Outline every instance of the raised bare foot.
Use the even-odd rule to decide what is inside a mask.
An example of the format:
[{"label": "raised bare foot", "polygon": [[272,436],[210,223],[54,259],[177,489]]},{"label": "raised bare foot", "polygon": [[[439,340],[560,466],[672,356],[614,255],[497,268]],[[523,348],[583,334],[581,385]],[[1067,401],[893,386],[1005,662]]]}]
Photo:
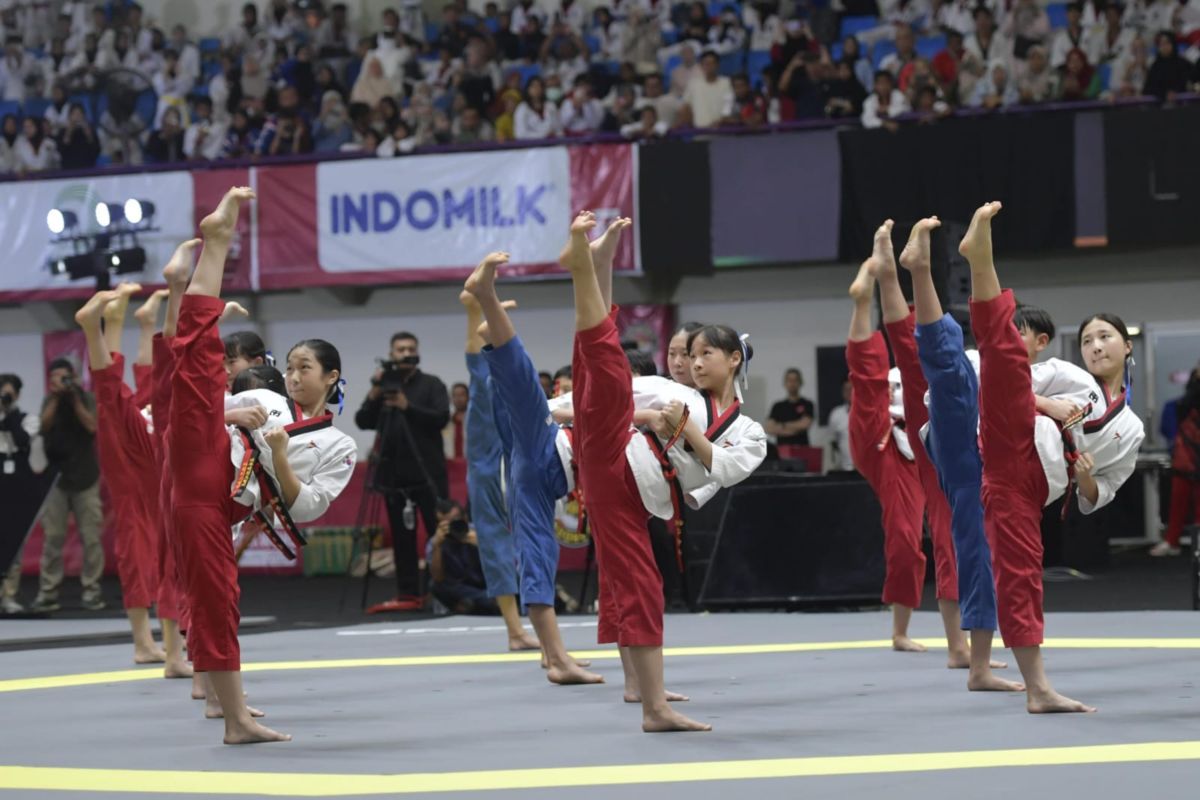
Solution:
[{"label": "raised bare foot", "polygon": [[235,316],[240,316],[244,318],[249,318],[249,311],[240,304],[234,301],[230,301],[225,304],[224,309],[219,319],[219,324],[227,322],[231,318]]},{"label": "raised bare foot", "polygon": [[114,290],[96,292],[75,315],[75,320],[82,328],[91,325],[99,326],[106,306],[118,298],[118,293]]},{"label": "raised bare foot", "polygon": [[923,645],[913,640],[907,636],[893,636],[892,644],[893,650],[901,652],[926,652],[927,648]]},{"label": "raised bare foot", "polygon": [[896,268],[892,240],[893,220],[888,219],[875,231],[872,254],[868,261],[871,276],[878,280],[893,278],[896,273]]},{"label": "raised bare foot", "polygon": [[663,705],[654,707],[651,711],[643,713],[643,731],[648,733],[659,732],[681,732],[692,731],[703,732],[712,730],[712,726],[691,719]]},{"label": "raised bare foot", "polygon": [[164,663],[166,660],[166,654],[164,650],[156,648],[145,648],[135,647],[135,652],[134,663],[139,664]]},{"label": "raised bare foot", "polygon": [[176,249],[164,269],[163,274],[164,279],[168,285],[181,289],[186,288],[195,262],[194,252],[202,243],[202,239],[196,238],[181,243]]},{"label": "raised bare foot", "polygon": [[[669,702],[686,702],[690,701],[690,697],[668,690],[664,690],[665,699]],[[624,702],[629,703],[640,703],[642,699],[639,692],[631,692],[627,690],[623,697]]]},{"label": "raised bare foot", "polygon": [[142,290],[141,284],[130,282],[122,282],[113,290],[117,296],[104,307],[103,316],[107,323],[122,324],[131,297]]},{"label": "raised bare foot", "polygon": [[993,675],[990,670],[985,673],[969,675],[967,687],[969,691],[990,692],[1020,692],[1026,690],[1023,683],[1005,680]]},{"label": "raised bare foot", "polygon": [[1053,690],[1036,694],[1031,691],[1027,698],[1027,711],[1032,714],[1057,713],[1094,713],[1097,709],[1062,695]]},{"label": "raised bare foot", "polygon": [[[219,705],[215,705],[215,709],[211,704],[206,707],[205,714],[205,718],[210,719],[224,719],[223,711]],[[252,718],[260,718],[265,717],[265,712],[253,707],[247,705],[246,708]]]},{"label": "raised bare foot", "polygon": [[537,650],[541,649],[541,646],[537,639],[525,632],[520,635],[515,637],[510,636],[508,642],[509,651],[514,652]]},{"label": "raised bare foot", "polygon": [[931,270],[930,237],[932,231],[941,225],[940,220],[935,216],[920,220],[913,226],[908,240],[900,256],[900,264],[909,271],[924,270]]},{"label": "raised bare foot", "polygon": [[166,299],[169,294],[169,290],[165,289],[160,289],[151,294],[134,313],[134,317],[142,327],[148,327],[152,328],[156,326],[158,309],[162,301]]},{"label": "raised bare foot", "polygon": [[568,241],[561,252],[559,258],[560,265],[573,273],[591,264],[591,253],[588,233],[596,227],[597,221],[593,212],[589,211],[581,211],[572,222]]},{"label": "raised bare foot", "polygon": [[[193,668],[187,661],[183,660],[175,661],[167,660],[164,669],[164,678],[173,679],[191,678],[194,674]],[[194,698],[198,700],[203,698]]]},{"label": "raised bare foot", "polygon": [[604,233],[590,243],[594,263],[601,262],[611,264],[615,256],[615,251],[619,243],[622,232],[632,224],[632,220],[628,218],[618,218],[611,223]]},{"label": "raised bare foot", "polygon": [[990,256],[992,248],[991,243],[991,220],[1002,208],[1001,203],[993,201],[985,204],[976,210],[968,230],[959,245],[959,253],[969,260],[973,258],[986,258]]},{"label": "raised bare foot", "polygon": [[866,303],[871,301],[876,281],[870,271],[871,258],[861,264],[855,279],[849,287],[848,294],[856,303]]},{"label": "raised bare foot", "polygon": [[286,742],[292,740],[292,735],[282,734],[253,721],[227,723],[223,743],[230,745],[277,742]]},{"label": "raised bare foot", "polygon": [[547,669],[547,679],[552,683],[561,685],[597,684],[604,683],[604,676],[587,671],[571,658],[563,666],[554,665]]},{"label": "raised bare foot", "polygon": [[495,284],[496,270],[500,265],[508,263],[510,257],[508,253],[498,251],[487,254],[464,284],[464,293],[478,299],[495,294]]},{"label": "raised bare foot", "polygon": [[255,193],[250,187],[232,187],[226,193],[215,210],[202,220],[199,226],[204,239],[230,239],[236,229],[241,202],[252,200],[256,197]]}]

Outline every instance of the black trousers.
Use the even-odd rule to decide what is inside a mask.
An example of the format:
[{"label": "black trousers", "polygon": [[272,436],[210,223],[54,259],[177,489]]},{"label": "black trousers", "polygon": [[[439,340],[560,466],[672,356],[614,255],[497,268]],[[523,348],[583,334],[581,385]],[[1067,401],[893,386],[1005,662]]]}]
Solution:
[{"label": "black trousers", "polygon": [[[418,553],[416,524],[411,530],[404,525],[403,514],[406,503],[406,496],[398,491],[388,495],[387,508],[392,537],[397,588],[399,596],[423,596],[424,588],[419,563],[424,554]],[[437,530],[437,496],[428,486],[407,491],[408,498],[416,505],[414,511],[422,517],[428,537],[432,537]]]}]

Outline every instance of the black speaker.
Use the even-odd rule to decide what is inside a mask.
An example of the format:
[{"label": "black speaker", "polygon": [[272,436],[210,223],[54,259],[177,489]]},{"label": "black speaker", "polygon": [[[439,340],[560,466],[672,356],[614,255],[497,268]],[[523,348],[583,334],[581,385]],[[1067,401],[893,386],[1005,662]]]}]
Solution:
[{"label": "black speaker", "polygon": [[761,472],[729,490],[714,546],[698,601],[704,608],[792,608],[836,604],[878,604],[885,575],[884,549],[879,506],[872,490],[862,478],[838,476],[799,476],[794,474]]},{"label": "black speaker", "polygon": [[661,277],[677,277],[687,275],[711,275],[713,271],[711,224],[712,207],[708,142],[655,141],[638,149],[639,228],[642,265],[646,275]]}]

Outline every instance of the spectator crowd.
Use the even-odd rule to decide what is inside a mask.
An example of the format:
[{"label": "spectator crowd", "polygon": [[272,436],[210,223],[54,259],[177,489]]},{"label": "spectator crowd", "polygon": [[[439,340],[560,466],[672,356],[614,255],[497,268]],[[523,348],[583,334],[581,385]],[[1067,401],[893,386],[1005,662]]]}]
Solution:
[{"label": "spectator crowd", "polygon": [[131,0],[0,0],[0,34],[6,49],[0,68],[0,174],[97,166],[344,152],[396,156],[427,146],[611,134],[632,139],[656,138],[676,129],[756,126],[816,118],[859,118],[866,127],[892,127],[905,120],[931,121],[960,109],[1153,96],[1169,101],[1200,88],[1200,0],[1136,0],[1045,5],[1035,0],[767,0],[750,3],[647,0],[518,0],[512,3],[452,1],[431,21],[416,0],[400,1],[375,20],[352,17],[347,3],[297,0],[246,3],[234,28],[199,38],[180,24],[165,31]]}]

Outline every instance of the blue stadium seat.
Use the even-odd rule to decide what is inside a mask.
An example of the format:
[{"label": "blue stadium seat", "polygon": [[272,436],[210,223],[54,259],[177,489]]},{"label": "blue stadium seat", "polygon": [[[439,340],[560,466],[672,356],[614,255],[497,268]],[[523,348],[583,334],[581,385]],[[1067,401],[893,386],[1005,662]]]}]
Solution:
[{"label": "blue stadium seat", "polygon": [[878,69],[884,58],[897,52],[897,48],[895,42],[891,40],[881,40],[875,44],[872,50],[872,56],[871,60],[874,68]]},{"label": "blue stadium seat", "polygon": [[1112,62],[1103,62],[1097,68],[1097,73],[1099,77],[1101,86],[1101,91],[1105,91],[1109,89],[1110,85],[1112,70]]},{"label": "blue stadium seat", "polygon": [[102,152],[97,158],[96,163],[96,167],[106,167],[112,165],[112,159],[110,155]]},{"label": "blue stadium seat", "polygon": [[215,56],[221,50],[221,39],[216,37],[207,37],[199,39],[198,48],[203,56]]},{"label": "blue stadium seat", "polygon": [[918,54],[929,61],[946,47],[946,40],[945,36],[940,35],[920,38],[917,42],[916,47]]},{"label": "blue stadium seat", "polygon": [[541,68],[539,64],[526,64],[516,67],[516,71],[521,75],[521,79],[522,87],[525,87],[533,77],[541,77]]},{"label": "blue stadium seat", "polygon": [[830,56],[834,62],[840,61],[842,57],[844,48],[842,42],[838,41],[829,46]]},{"label": "blue stadium seat", "polygon": [[743,52],[739,50],[734,52],[728,53],[720,57],[720,63],[719,72],[723,75],[732,75],[742,71],[745,65],[745,60]]},{"label": "blue stadium seat", "polygon": [[207,61],[203,63],[202,70],[202,80],[206,82],[210,81],[220,73],[222,68],[220,63],[216,61]]},{"label": "blue stadium seat", "polygon": [[664,79],[668,86],[673,72],[682,62],[682,57],[678,55],[674,55],[669,57],[663,67],[663,71]]},{"label": "blue stadium seat", "polygon": [[853,35],[878,27],[880,23],[878,18],[874,16],[847,16],[842,19],[840,30],[840,38],[844,39],[845,37]]},{"label": "blue stadium seat", "polygon": [[23,108],[24,116],[39,118],[43,117],[47,108],[51,105],[51,101],[47,98],[34,98],[25,100]]},{"label": "blue stadium seat", "polygon": [[763,51],[750,51],[747,55],[746,65],[745,69],[751,80],[752,85],[757,88],[761,88],[762,81],[761,72],[771,64],[770,51]]},{"label": "blue stadium seat", "polygon": [[710,18],[718,18],[724,11],[727,6],[732,6],[738,14],[740,19],[742,11],[741,3],[730,0],[710,0],[708,7],[708,13]]},{"label": "blue stadium seat", "polygon": [[599,38],[591,35],[584,36],[584,42],[588,49],[589,53],[593,54],[598,52],[600,48],[600,42]]},{"label": "blue stadium seat", "polygon": [[486,18],[484,21],[485,26],[491,34],[495,34],[499,31],[499,19]]},{"label": "blue stadium seat", "polygon": [[21,117],[22,113],[21,104],[17,101],[0,101],[0,119],[11,114],[17,117]]},{"label": "blue stadium seat", "polygon": [[361,60],[355,59],[349,62],[346,66],[346,71],[345,75],[346,81],[346,85],[352,87],[356,81],[364,64]]},{"label": "blue stadium seat", "polygon": [[1067,3],[1058,3],[1049,5],[1045,9],[1052,29],[1058,29],[1067,27]]},{"label": "blue stadium seat", "polygon": [[209,97],[210,93],[208,84],[201,83],[194,86],[190,94],[196,97]]},{"label": "blue stadium seat", "polygon": [[615,76],[619,74],[621,61],[608,61],[596,66],[603,66],[603,69],[609,74]]},{"label": "blue stadium seat", "polygon": [[440,27],[438,24],[431,22],[427,22],[425,26],[425,36],[426,42],[432,43],[437,39],[440,31]]},{"label": "blue stadium seat", "polygon": [[679,34],[677,30],[663,32],[662,37],[662,42],[663,46],[669,46],[677,43],[679,39]]}]

